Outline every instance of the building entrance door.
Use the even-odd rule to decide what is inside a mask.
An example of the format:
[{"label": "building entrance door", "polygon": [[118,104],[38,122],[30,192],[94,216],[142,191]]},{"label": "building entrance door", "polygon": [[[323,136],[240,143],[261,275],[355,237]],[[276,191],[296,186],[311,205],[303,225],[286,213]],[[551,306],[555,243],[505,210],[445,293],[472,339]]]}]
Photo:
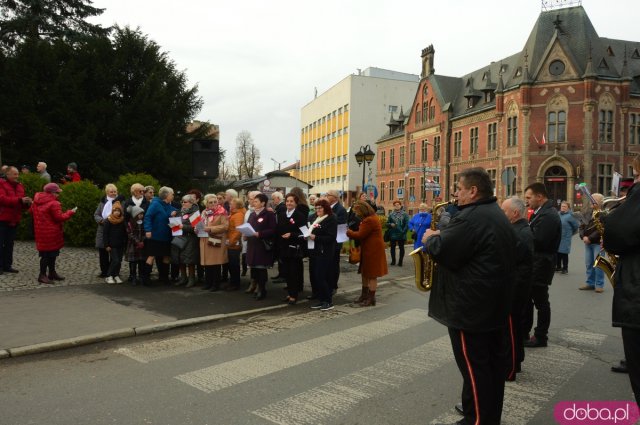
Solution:
[{"label": "building entrance door", "polygon": [[544,177],[544,181],[550,200],[554,201],[554,206],[559,209],[561,202],[568,199],[567,186],[567,174],[565,169],[560,166],[553,166],[546,170]]}]

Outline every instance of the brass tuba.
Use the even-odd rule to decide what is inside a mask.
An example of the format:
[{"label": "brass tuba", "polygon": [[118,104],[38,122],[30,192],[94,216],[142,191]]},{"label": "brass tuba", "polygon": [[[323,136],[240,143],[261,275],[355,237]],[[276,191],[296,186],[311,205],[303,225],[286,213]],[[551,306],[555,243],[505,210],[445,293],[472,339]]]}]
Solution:
[{"label": "brass tuba", "polygon": [[[415,275],[415,284],[418,290],[425,292],[431,290],[434,277],[436,264],[429,255],[424,252],[422,246],[412,251],[409,255],[414,259]],[[446,207],[453,202],[443,202],[435,204],[432,211],[432,219],[430,229],[432,230],[436,230],[442,213],[444,212]]]}]

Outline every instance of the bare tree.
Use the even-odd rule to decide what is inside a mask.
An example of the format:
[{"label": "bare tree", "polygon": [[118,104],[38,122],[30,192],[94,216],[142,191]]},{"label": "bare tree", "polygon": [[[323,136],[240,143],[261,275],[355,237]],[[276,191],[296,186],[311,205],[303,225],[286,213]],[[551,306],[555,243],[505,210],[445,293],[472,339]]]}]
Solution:
[{"label": "bare tree", "polygon": [[252,178],[258,175],[262,169],[262,165],[260,161],[260,153],[258,149],[255,145],[252,137],[250,131],[243,130],[236,136],[236,147],[234,168],[237,175],[238,179]]}]

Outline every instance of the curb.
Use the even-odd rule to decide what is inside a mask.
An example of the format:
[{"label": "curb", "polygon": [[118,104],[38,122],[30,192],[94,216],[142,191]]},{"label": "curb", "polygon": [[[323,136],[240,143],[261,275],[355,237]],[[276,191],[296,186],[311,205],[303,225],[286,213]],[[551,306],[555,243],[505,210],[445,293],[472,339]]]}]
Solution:
[{"label": "curb", "polygon": [[[290,307],[286,304],[272,306],[230,313],[219,314],[179,320],[151,325],[119,329],[71,338],[11,348],[0,349],[0,359],[12,358],[35,354],[55,351],[88,345],[96,343],[144,335],[190,326],[208,323],[230,318],[266,312]],[[391,280],[380,281],[377,286],[384,286],[391,283],[396,280],[400,281],[408,279],[404,277]],[[360,287],[340,292],[341,295],[359,291]],[[302,300],[297,303],[302,304],[308,302],[307,300]]]}]

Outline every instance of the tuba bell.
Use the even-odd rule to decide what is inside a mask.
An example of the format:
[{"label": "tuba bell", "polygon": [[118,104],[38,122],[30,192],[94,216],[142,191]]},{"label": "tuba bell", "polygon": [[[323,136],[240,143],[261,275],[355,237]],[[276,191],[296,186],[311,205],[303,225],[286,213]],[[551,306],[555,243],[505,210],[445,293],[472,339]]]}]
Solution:
[{"label": "tuba bell", "polygon": [[[409,255],[414,259],[415,275],[415,284],[417,289],[423,292],[431,291],[435,273],[436,264],[428,254],[424,252],[422,246],[412,251]],[[442,214],[447,206],[453,203],[451,202],[436,203],[432,211],[432,219],[430,229],[432,230],[436,230]]]}]

